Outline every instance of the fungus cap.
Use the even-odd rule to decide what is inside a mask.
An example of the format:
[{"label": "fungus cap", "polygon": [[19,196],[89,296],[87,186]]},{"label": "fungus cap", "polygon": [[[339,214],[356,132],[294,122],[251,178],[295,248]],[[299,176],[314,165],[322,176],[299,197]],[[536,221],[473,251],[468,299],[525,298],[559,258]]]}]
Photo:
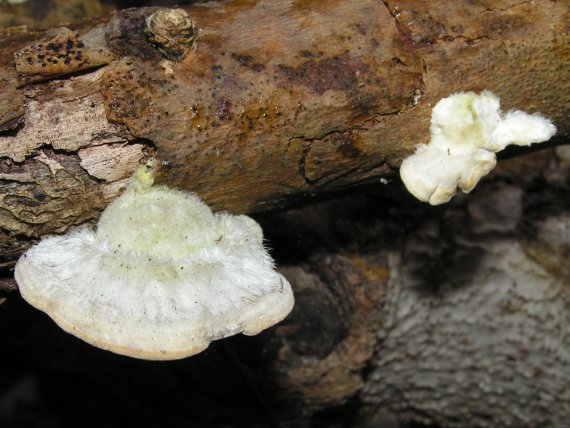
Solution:
[{"label": "fungus cap", "polygon": [[152,187],[152,175],[140,169],[126,192],[108,206],[100,218],[96,232],[85,226],[66,235],[49,237],[27,251],[17,263],[15,277],[22,295],[29,303],[48,314],[63,329],[95,346],[132,357],[155,360],[165,360],[182,358],[201,352],[214,340],[240,333],[254,335],[282,320],[292,309],[294,298],[288,281],[274,270],[273,261],[263,246],[263,236],[260,226],[249,217],[212,212],[196,195],[159,186]]},{"label": "fungus cap", "polygon": [[496,153],[511,144],[525,146],[550,139],[556,132],[556,128],[551,121],[537,114],[530,114],[516,110],[503,114],[500,109],[500,102],[498,97],[489,91],[484,91],[478,95],[472,92],[457,93],[441,100],[433,107],[430,128],[431,138],[429,143],[419,145],[413,154],[405,159],[400,168],[400,175],[408,191],[420,200],[435,205],[447,202],[453,197],[458,187],[467,194],[476,186],[480,179],[491,171],[496,165]]}]

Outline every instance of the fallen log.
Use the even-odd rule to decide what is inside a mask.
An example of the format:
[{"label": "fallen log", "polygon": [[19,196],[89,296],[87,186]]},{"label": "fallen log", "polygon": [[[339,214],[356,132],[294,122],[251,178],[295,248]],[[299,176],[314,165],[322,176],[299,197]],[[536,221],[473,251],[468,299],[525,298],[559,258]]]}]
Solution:
[{"label": "fallen log", "polygon": [[515,107],[531,112],[538,111],[556,121],[560,137],[568,136],[568,73],[570,59],[568,37],[568,6],[562,2],[501,2],[490,7],[465,3],[337,1],[237,1],[197,5],[186,8],[187,17],[175,25],[191,25],[190,38],[174,34],[170,48],[163,47],[157,34],[170,28],[170,17],[150,30],[146,20],[157,12],[171,9],[147,8],[124,10],[109,17],[46,32],[30,32],[21,27],[3,30],[0,35],[1,84],[0,123],[0,233],[2,265],[9,268],[31,241],[45,234],[64,232],[73,226],[96,218],[109,201],[118,195],[137,164],[154,155],[163,163],[158,180],[197,193],[214,208],[246,213],[289,206],[301,199],[374,181],[391,172],[416,144],[428,142],[431,107],[440,99],[456,91],[489,89],[500,95],[504,109]]}]

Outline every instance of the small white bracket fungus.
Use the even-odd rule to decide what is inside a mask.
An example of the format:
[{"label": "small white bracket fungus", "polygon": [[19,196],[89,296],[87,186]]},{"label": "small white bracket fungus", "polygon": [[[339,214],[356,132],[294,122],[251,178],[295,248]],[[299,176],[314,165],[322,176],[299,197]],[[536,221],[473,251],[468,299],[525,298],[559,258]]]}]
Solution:
[{"label": "small white bracket fungus", "polygon": [[212,212],[196,195],[161,186],[153,187],[153,174],[148,167],[141,167],[135,174],[128,189],[103,212],[95,232],[85,227],[63,236],[49,237],[27,251],[16,264],[15,277],[22,295],[29,303],[48,314],[63,329],[97,347],[133,357],[154,360],[178,359],[201,352],[214,340],[240,333],[254,335],[282,320],[293,309],[294,297],[288,281],[274,270],[273,261],[264,248],[261,227],[249,217]]},{"label": "small white bracket fungus", "polygon": [[415,152],[403,161],[400,170],[400,175],[408,191],[421,201],[436,205],[448,202],[456,192],[458,186],[465,193],[470,192],[482,177],[489,173],[496,165],[495,153],[512,144],[522,146],[549,140],[556,132],[556,128],[551,121],[537,114],[531,115],[521,111],[511,111],[505,114],[501,112],[499,98],[489,91],[483,91],[480,95],[470,92],[454,94],[439,101],[433,108],[430,127],[431,139],[429,143],[418,146]]}]

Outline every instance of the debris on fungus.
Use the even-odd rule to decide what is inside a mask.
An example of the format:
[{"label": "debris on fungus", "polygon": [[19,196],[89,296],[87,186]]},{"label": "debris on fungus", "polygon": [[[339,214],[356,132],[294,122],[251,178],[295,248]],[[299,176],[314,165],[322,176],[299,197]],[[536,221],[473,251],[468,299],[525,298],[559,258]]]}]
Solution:
[{"label": "debris on fungus", "polygon": [[532,144],[549,140],[556,132],[556,128],[551,121],[538,114],[530,114],[516,110],[503,114],[500,109],[500,102],[498,97],[489,91],[483,91],[479,96],[473,92],[457,93],[441,100],[433,108],[430,127],[431,139],[428,144],[419,145],[413,154],[403,161],[400,170],[400,175],[408,191],[421,201],[436,205],[448,202],[456,192],[458,186],[463,192],[468,193],[476,186],[480,179],[491,171],[496,165],[495,153],[510,145],[527,146]]},{"label": "debris on fungus", "polygon": [[264,248],[262,230],[256,222],[247,216],[215,213],[194,194],[159,186],[153,187],[152,164],[138,168],[126,192],[109,205],[100,218],[96,231],[83,227],[66,235],[48,237],[22,255],[16,266],[15,277],[22,295],[26,301],[49,315],[63,329],[93,345],[120,354],[150,360],[165,360],[182,358],[201,352],[214,340],[237,334],[254,335],[282,320],[292,309],[294,298],[288,281],[274,270],[273,261]]}]

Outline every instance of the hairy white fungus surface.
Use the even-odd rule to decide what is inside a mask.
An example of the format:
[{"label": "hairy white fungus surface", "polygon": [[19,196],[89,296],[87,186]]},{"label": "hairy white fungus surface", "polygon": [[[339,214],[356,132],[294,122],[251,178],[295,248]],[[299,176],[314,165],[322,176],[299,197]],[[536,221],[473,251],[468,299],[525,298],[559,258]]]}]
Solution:
[{"label": "hairy white fungus surface", "polygon": [[196,195],[160,186],[152,187],[152,173],[146,166],[137,171],[129,189],[103,212],[95,232],[85,227],[63,236],[49,237],[27,251],[17,263],[15,277],[24,299],[53,318],[60,327],[95,346],[132,357],[155,360],[178,359],[201,352],[214,340],[240,333],[254,335],[282,320],[292,309],[294,298],[288,281],[274,270],[273,261],[263,246],[263,236],[260,226],[249,217],[212,212]]},{"label": "hairy white fungus surface", "polygon": [[527,146],[531,144],[548,140],[556,133],[556,128],[551,121],[537,114],[529,114],[516,110],[503,114],[500,109],[500,102],[498,97],[489,91],[483,91],[480,95],[470,92],[454,94],[439,101],[433,108],[430,127],[431,139],[429,143],[420,145],[413,154],[404,160],[400,169],[400,175],[408,191],[420,200],[435,205],[447,202],[453,197],[458,187],[466,193],[470,192],[482,177],[489,173],[496,165],[495,153],[510,145]]}]

